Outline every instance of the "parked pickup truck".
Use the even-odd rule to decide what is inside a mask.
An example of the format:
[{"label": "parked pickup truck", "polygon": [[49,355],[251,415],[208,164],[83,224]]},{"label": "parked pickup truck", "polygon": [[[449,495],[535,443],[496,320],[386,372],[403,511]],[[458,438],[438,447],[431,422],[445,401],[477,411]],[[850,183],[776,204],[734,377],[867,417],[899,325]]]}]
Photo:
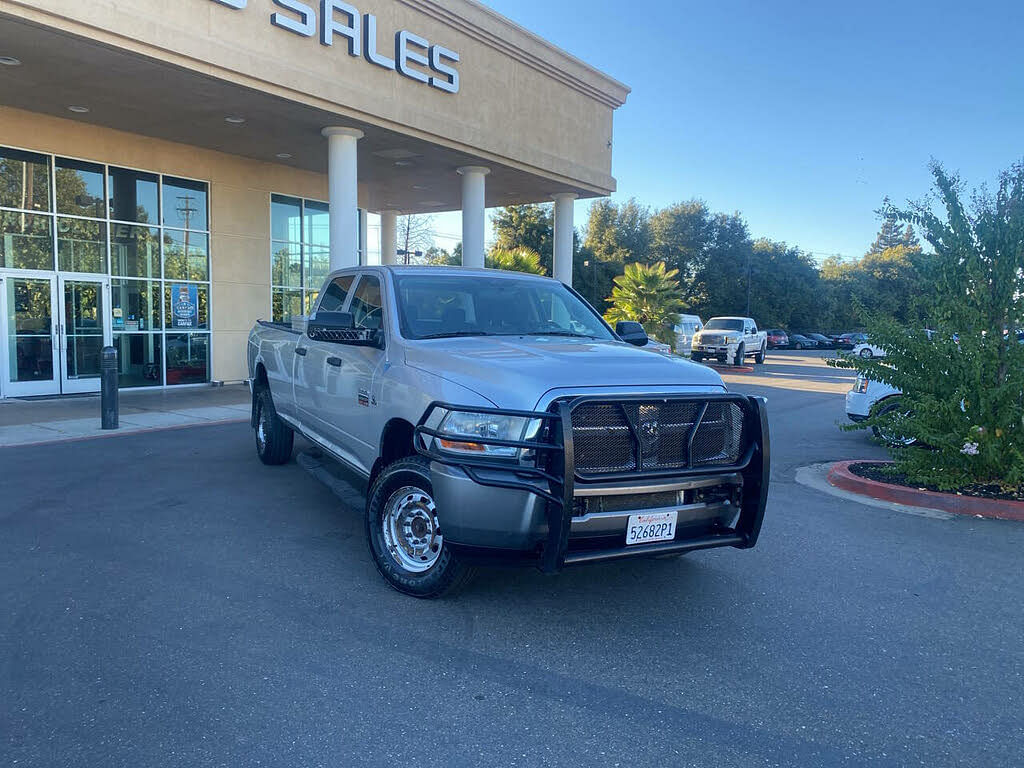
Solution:
[{"label": "parked pickup truck", "polygon": [[369,481],[364,520],[370,552],[379,572],[396,590],[419,597],[436,597],[462,584],[477,564],[528,563],[551,573],[571,565],[639,556],[668,556],[711,547],[754,547],[764,513],[769,481],[769,440],[764,400],[728,393],[718,374],[708,368],[645,350],[647,336],[639,323],[620,323],[614,332],[579,295],[556,280],[517,273],[437,267],[363,267],[329,275],[304,329],[260,320],[249,336],[248,355],[256,449],[264,464],[288,462],[296,432]]},{"label": "parked pickup truck", "polygon": [[705,324],[703,329],[692,338],[691,359],[700,362],[709,357],[715,357],[721,365],[730,362],[735,365],[742,365],[746,356],[754,356],[756,364],[761,364],[765,360],[767,348],[767,335],[764,331],[759,332],[754,320],[748,317],[713,317]]}]

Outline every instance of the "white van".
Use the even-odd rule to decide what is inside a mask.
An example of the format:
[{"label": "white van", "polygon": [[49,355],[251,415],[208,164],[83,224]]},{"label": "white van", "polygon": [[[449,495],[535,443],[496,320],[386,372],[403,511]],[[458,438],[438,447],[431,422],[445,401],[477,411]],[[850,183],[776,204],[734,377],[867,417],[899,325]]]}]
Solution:
[{"label": "white van", "polygon": [[704,324],[700,317],[696,315],[684,314],[678,314],[673,325],[673,330],[675,337],[675,348],[676,354],[683,355],[689,358],[691,351],[692,337],[696,333],[702,330]]}]

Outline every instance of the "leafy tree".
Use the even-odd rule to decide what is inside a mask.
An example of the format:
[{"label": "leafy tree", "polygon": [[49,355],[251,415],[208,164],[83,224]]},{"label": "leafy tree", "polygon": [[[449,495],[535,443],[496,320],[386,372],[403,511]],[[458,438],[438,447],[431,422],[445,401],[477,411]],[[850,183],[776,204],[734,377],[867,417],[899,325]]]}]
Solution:
[{"label": "leafy tree", "polygon": [[905,228],[901,229],[898,222],[889,218],[885,218],[876,239],[870,248],[868,254],[879,254],[892,248],[901,247],[920,250],[920,243],[914,233],[912,225],[907,224]]},{"label": "leafy tree", "polygon": [[648,331],[662,338],[672,338],[671,334],[666,333],[681,305],[679,284],[676,280],[677,269],[667,270],[664,262],[658,262],[653,265],[634,263],[627,264],[622,275],[615,278],[615,285],[610,300],[611,305],[604,317],[610,323],[629,320],[642,323]]},{"label": "leafy tree", "polygon": [[537,253],[546,272],[551,272],[553,256],[553,221],[552,206],[547,204],[526,204],[528,205],[510,206],[498,209],[493,216],[492,223],[495,238],[494,247],[509,251],[523,246]]},{"label": "leafy tree", "polygon": [[649,209],[632,199],[620,206],[607,199],[594,201],[589,212],[587,230],[584,246],[600,261],[627,263],[637,261],[645,261],[650,257],[652,241]]},{"label": "leafy tree", "polygon": [[714,235],[714,224],[712,215],[705,202],[698,200],[692,200],[687,202],[677,203],[654,213],[650,219],[653,257],[678,270],[685,279],[692,276],[703,264]]},{"label": "leafy tree", "polygon": [[817,266],[810,256],[787,244],[761,238],[753,242],[751,253],[751,302],[750,313],[762,327],[773,327],[778,326],[795,329],[814,330],[821,327],[821,280]]},{"label": "leafy tree", "polygon": [[445,249],[434,246],[425,251],[423,259],[425,263],[429,265],[446,266],[461,266],[461,254],[457,256],[451,253]]},{"label": "leafy tree", "polygon": [[867,360],[848,357],[837,362],[840,367],[852,368],[871,379],[887,382],[902,391],[901,408],[889,414],[876,413],[861,426],[888,428],[889,432],[917,438],[922,445],[891,448],[897,469],[913,481],[950,489],[978,483],[1019,489],[1024,483],[1024,344],[1018,343],[1017,332],[1024,327],[1024,163],[1018,163],[1000,176],[997,193],[976,192],[966,206],[960,181],[937,164],[932,165],[937,201],[943,209],[940,217],[926,201],[904,209],[890,208],[885,212],[892,220],[915,225],[936,253],[920,264],[921,301],[934,333],[931,337],[916,324],[903,323],[881,312],[872,313],[867,324],[874,343],[886,351],[886,358]]},{"label": "leafy tree", "polygon": [[510,249],[493,247],[485,257],[485,267],[495,269],[543,275],[547,274],[546,269],[542,266],[539,253],[527,247],[518,247]]}]

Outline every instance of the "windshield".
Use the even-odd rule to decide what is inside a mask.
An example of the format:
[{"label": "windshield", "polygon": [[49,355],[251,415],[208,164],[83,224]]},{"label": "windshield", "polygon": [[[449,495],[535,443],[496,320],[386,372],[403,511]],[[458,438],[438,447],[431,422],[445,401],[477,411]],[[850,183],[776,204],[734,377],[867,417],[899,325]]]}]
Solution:
[{"label": "windshield", "polygon": [[705,330],[724,330],[743,331],[744,324],[742,319],[725,319],[720,318],[709,320],[705,326]]},{"label": "windshield", "polygon": [[418,339],[464,336],[491,336],[550,335],[614,340],[612,334],[592,308],[556,281],[481,276],[416,274],[395,276],[402,334],[407,338]]}]

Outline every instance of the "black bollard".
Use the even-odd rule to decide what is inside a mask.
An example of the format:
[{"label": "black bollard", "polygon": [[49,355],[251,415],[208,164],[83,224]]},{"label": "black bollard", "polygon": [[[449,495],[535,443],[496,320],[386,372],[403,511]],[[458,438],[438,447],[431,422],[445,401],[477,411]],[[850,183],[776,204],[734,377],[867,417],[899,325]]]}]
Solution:
[{"label": "black bollard", "polygon": [[119,418],[118,385],[118,354],[116,348],[111,346],[106,346],[101,351],[101,409],[102,429],[107,430],[117,429]]}]

